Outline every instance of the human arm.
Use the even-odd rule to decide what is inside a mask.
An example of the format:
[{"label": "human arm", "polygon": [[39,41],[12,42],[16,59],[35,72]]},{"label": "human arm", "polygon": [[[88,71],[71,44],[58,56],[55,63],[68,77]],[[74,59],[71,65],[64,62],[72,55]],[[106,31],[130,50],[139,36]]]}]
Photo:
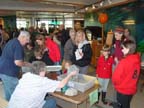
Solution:
[{"label": "human arm", "polygon": [[58,89],[62,88],[67,84],[71,77],[77,74],[77,71],[75,71],[71,72],[71,73],[67,75],[67,77],[62,80],[59,84],[57,88],[60,88]]},{"label": "human arm", "polygon": [[57,39],[56,34],[53,38],[54,42],[55,42],[59,45],[61,45],[61,42]]},{"label": "human arm", "polygon": [[97,78],[100,71],[101,61],[100,63],[101,57],[101,55],[98,59],[96,69],[96,76]]},{"label": "human arm", "polygon": [[86,44],[86,46],[85,44],[82,51],[83,53],[83,58],[90,62],[91,60],[92,54],[92,50],[90,44]]},{"label": "human arm", "polygon": [[115,69],[115,70],[112,76],[112,81],[114,85],[119,85],[123,79],[122,75],[124,74],[124,65],[122,61],[120,62],[119,63]]},{"label": "human arm", "polygon": [[31,63],[27,62],[25,62],[22,60],[15,60],[14,63],[18,66],[20,67],[25,66],[31,66]]},{"label": "human arm", "polygon": [[0,48],[2,46],[3,42],[3,37],[0,33]]},{"label": "human arm", "polygon": [[23,46],[18,43],[17,40],[14,40],[16,44],[12,46],[12,50],[14,48],[13,52],[11,53],[14,53],[10,56],[13,56],[10,58],[13,58],[13,62],[14,62],[16,66],[20,67],[25,66],[30,66],[30,63],[26,62],[24,62],[24,56],[25,58],[24,50]]},{"label": "human arm", "polygon": [[[66,43],[64,47],[64,59],[65,59],[65,57],[70,57],[72,55],[73,52],[73,46],[70,39]],[[66,58],[67,59],[67,58]]]}]

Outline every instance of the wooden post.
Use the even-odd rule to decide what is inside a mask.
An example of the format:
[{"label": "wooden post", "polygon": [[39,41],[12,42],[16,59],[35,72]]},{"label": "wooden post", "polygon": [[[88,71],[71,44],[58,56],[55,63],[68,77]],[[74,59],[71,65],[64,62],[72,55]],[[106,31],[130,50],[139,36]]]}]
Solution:
[{"label": "wooden post", "polygon": [[102,47],[104,44],[104,24],[102,24]]}]

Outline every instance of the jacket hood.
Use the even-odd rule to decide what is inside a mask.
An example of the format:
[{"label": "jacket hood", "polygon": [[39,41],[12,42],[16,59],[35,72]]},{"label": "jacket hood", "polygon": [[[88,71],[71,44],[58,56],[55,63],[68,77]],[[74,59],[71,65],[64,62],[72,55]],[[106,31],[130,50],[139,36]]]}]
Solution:
[{"label": "jacket hood", "polygon": [[140,54],[136,53],[137,54],[133,54],[127,55],[127,61],[130,62],[136,63],[140,63]]}]

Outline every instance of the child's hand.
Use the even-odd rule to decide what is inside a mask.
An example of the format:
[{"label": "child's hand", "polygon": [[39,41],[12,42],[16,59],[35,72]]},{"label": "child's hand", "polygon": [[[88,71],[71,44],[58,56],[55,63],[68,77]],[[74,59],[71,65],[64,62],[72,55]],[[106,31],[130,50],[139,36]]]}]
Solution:
[{"label": "child's hand", "polygon": [[46,48],[45,47],[44,52],[48,51],[48,48]]},{"label": "child's hand", "polygon": [[144,62],[141,62],[141,66],[144,66]]},{"label": "child's hand", "polygon": [[98,77],[98,74],[96,74],[96,77]]},{"label": "child's hand", "polygon": [[116,44],[114,44],[113,47],[116,48]]},{"label": "child's hand", "polygon": [[43,58],[41,56],[37,56],[37,57],[35,58],[39,60]]},{"label": "child's hand", "polygon": [[117,64],[118,62],[118,58],[116,57],[115,56],[114,60]]}]

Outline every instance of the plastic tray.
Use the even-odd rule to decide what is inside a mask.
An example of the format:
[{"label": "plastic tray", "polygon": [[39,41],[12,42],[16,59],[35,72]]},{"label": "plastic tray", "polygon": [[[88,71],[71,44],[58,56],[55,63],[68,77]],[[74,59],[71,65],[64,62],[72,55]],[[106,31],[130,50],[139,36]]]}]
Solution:
[{"label": "plastic tray", "polygon": [[32,69],[30,68],[32,67],[24,66],[21,68],[22,72],[31,72]]},{"label": "plastic tray", "polygon": [[[72,87],[76,89],[81,92],[84,92],[89,89],[93,87],[95,83],[96,79],[95,77],[90,76],[82,74],[80,74],[79,73],[78,78],[83,79],[84,79],[84,82],[79,81],[81,82],[75,81],[72,79],[68,82],[68,86]],[[64,79],[67,75],[68,74],[63,74],[57,77],[59,79],[57,80],[61,80]]]},{"label": "plastic tray", "polygon": [[52,72],[59,71],[63,68],[62,67],[61,65],[56,65],[58,66],[46,66],[46,71],[48,72]]}]

